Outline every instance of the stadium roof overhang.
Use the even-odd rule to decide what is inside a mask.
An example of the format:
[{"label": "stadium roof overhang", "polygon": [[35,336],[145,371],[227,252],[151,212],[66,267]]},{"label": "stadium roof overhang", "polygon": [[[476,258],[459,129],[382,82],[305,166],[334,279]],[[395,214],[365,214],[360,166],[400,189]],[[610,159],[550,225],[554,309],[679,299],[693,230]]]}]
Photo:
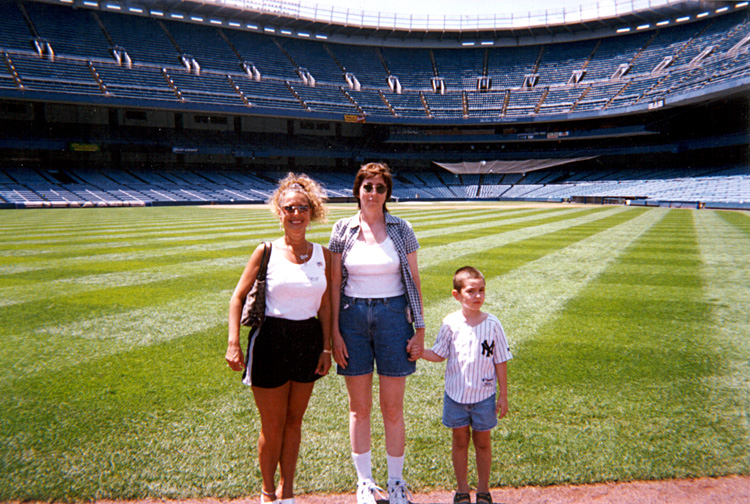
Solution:
[{"label": "stadium roof overhang", "polygon": [[[108,2],[93,2],[89,0],[64,0],[82,8],[116,9],[135,13],[256,31],[283,36],[316,39],[353,44],[376,45],[453,47],[491,45],[502,46],[583,39],[632,31],[653,29],[669,24],[689,21],[702,17],[720,14],[747,2],[703,0],[635,0],[598,3],[584,11],[557,9],[520,16],[499,13],[493,16],[415,16],[361,11],[305,4],[301,2],[261,0],[115,0]],[[56,4],[61,0],[41,0]]]},{"label": "stadium roof overhang", "polygon": [[524,159],[508,161],[493,160],[489,161],[484,160],[475,162],[467,161],[456,163],[448,163],[433,161],[433,163],[455,174],[500,174],[523,173],[550,168],[576,162],[593,159],[598,156],[581,157],[548,159]]}]

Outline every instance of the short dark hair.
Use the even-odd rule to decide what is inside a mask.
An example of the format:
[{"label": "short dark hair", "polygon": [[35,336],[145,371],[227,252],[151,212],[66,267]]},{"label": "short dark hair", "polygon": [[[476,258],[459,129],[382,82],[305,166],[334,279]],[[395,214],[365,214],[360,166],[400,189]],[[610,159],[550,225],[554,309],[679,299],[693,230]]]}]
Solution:
[{"label": "short dark hair", "polygon": [[[386,201],[391,198],[393,182],[390,168],[384,163],[376,162],[372,162],[361,166],[355,177],[353,192],[355,198],[357,199],[358,207],[361,208],[359,197],[360,188],[365,179],[380,176],[382,177],[387,188]],[[383,211],[387,211],[385,202],[383,206]]]},{"label": "short dark hair", "polygon": [[465,287],[465,282],[470,279],[480,279],[486,281],[483,275],[477,268],[470,266],[465,266],[460,268],[454,273],[453,282],[453,289],[459,292]]}]

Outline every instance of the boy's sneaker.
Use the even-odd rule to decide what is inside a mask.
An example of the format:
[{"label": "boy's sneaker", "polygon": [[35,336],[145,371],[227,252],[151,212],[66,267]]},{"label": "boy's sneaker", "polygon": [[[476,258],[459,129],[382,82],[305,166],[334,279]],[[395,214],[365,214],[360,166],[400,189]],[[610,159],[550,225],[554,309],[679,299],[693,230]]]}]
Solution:
[{"label": "boy's sneaker", "polygon": [[389,504],[410,504],[410,499],[413,498],[411,493],[408,489],[404,481],[395,481],[388,483],[388,490]]},{"label": "boy's sneaker", "polygon": [[379,487],[371,480],[358,481],[356,496],[357,500],[357,504],[377,504],[377,500],[376,496],[385,497],[383,489]]}]

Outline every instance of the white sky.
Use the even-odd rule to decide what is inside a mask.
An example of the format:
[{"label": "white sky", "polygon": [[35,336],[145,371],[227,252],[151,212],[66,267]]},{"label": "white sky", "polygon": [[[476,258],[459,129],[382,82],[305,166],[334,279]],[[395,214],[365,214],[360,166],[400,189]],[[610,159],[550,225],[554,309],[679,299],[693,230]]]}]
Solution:
[{"label": "white sky", "polygon": [[580,5],[589,6],[596,4],[596,0],[451,0],[379,0],[375,1],[353,0],[303,0],[307,5],[316,3],[321,6],[333,6],[345,9],[347,8],[358,11],[427,15],[439,17],[445,15],[451,16],[493,14],[502,14],[536,12],[542,12],[546,10],[577,9]]}]

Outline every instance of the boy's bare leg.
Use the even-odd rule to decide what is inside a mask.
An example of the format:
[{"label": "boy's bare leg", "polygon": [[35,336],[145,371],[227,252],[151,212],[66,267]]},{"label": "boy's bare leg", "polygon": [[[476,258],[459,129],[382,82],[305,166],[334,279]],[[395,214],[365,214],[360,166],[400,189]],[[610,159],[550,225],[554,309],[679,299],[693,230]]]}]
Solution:
[{"label": "boy's bare leg", "polygon": [[470,427],[466,426],[467,427],[453,428],[452,447],[452,459],[457,482],[457,491],[461,493],[467,493],[471,491],[468,482],[468,449],[471,436]]},{"label": "boy's bare leg", "polygon": [[472,435],[476,453],[478,479],[477,488],[477,493],[489,492],[489,481],[491,469],[492,456],[491,449],[491,431],[473,431]]}]

